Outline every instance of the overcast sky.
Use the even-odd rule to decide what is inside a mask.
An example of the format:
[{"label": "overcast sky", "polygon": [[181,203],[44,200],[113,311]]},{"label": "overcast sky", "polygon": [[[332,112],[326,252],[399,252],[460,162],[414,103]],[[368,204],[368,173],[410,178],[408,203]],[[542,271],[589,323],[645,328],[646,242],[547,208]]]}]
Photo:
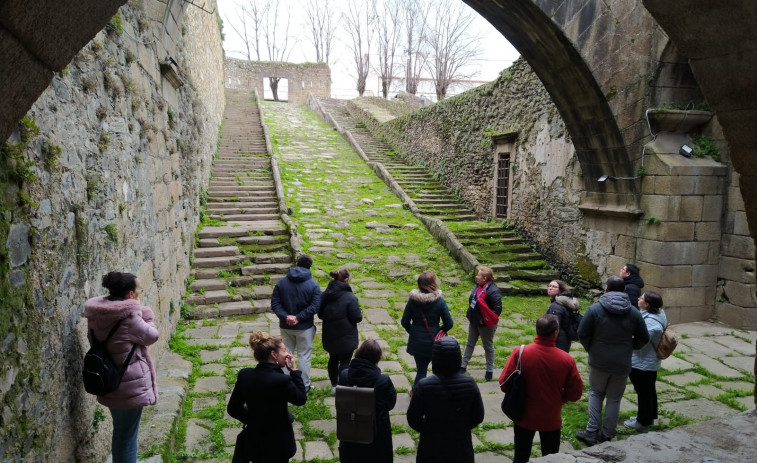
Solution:
[{"label": "overcast sky", "polygon": [[[520,55],[502,35],[482,17],[473,11],[475,16],[473,27],[481,34],[481,58],[465,72],[475,73],[473,80],[489,81],[496,78],[501,70],[509,66]],[[357,96],[354,62],[351,58],[351,52],[346,43],[350,39],[342,25],[331,53],[332,87],[332,97],[348,99]],[[315,51],[307,34],[308,29],[305,25],[304,7],[302,0],[284,0],[283,5],[289,5],[291,16],[290,35],[297,39],[297,44],[289,60],[296,63],[315,61]],[[217,0],[220,15],[224,23],[225,40],[223,45],[228,57],[245,59],[243,42],[228,24],[230,22],[236,23],[240,14],[238,3],[247,4],[252,0]],[[376,95],[380,95],[380,83],[376,74],[372,71],[366,86],[367,93],[371,91]],[[356,0],[331,0],[337,11],[347,10],[347,2]],[[423,89],[427,97],[435,99],[432,85]],[[375,44],[371,49],[371,60],[377,67],[378,57],[373,55],[376,49]],[[404,89],[404,84],[393,83],[392,90]],[[462,89],[453,89],[450,94],[459,93]],[[469,84],[469,88],[478,84]]]}]

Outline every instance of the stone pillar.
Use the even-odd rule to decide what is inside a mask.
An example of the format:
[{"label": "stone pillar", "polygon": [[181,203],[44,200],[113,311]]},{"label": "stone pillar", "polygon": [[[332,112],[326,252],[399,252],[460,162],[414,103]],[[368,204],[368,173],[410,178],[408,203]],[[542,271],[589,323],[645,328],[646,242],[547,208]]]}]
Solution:
[{"label": "stone pillar", "polygon": [[713,316],[720,258],[721,226],[726,200],[728,167],[709,158],[689,158],[677,154],[686,137],[673,135],[659,138],[647,146],[645,161],[645,176],[641,179],[642,193],[640,206],[644,213],[638,228],[633,259],[627,259],[630,253],[616,245],[615,267],[620,268],[626,260],[633,260],[639,265],[647,290],[656,290],[662,294],[668,319],[672,324],[707,319]]}]

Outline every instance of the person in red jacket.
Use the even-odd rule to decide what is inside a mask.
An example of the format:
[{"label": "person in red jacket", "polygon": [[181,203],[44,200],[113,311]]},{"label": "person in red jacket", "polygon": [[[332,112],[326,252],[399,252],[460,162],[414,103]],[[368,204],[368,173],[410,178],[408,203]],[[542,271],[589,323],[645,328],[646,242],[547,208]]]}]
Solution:
[{"label": "person in red jacket", "polygon": [[[522,353],[521,370],[527,389],[527,402],[526,413],[522,420],[514,424],[514,454],[513,463],[523,463],[529,460],[535,432],[539,431],[542,456],[557,453],[559,449],[562,422],[561,415],[562,403],[580,400],[583,389],[583,382],[577,369],[575,361],[571,355],[556,347],[556,342],[559,330],[559,321],[555,315],[545,314],[536,321],[537,335],[533,344],[527,344]],[[518,345],[509,357],[499,379],[502,391],[507,393],[507,387],[504,383],[517,366],[520,349]]]}]

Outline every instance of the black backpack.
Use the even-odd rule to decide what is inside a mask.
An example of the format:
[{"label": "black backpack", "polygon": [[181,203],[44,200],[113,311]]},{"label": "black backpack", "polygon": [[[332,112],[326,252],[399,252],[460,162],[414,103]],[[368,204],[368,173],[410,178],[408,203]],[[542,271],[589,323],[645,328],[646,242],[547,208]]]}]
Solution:
[{"label": "black backpack", "polygon": [[569,339],[573,341],[579,340],[578,332],[578,328],[582,320],[583,316],[577,309],[575,310],[569,310],[569,324],[567,332]]},{"label": "black backpack", "polygon": [[119,320],[110,331],[104,341],[98,341],[94,334],[94,330],[91,330],[91,346],[85,355],[82,376],[85,389],[88,393],[100,396],[105,395],[115,390],[119,387],[124,373],[130,362],[136,348],[136,344],[134,344],[123,364],[119,368],[113,361],[106,347],[107,343],[120,325],[121,320]]},{"label": "black backpack", "polygon": [[369,444],[374,441],[376,421],[375,412],[375,388],[355,387],[337,385],[335,395],[335,404],[337,419],[337,439],[343,442],[350,442],[362,444]]}]

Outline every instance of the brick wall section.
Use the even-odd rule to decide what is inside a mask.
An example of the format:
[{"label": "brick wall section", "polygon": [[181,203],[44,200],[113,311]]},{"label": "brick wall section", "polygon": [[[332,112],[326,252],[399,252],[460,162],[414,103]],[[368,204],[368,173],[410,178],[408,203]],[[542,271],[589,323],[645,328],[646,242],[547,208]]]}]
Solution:
[{"label": "brick wall section", "polygon": [[[2,268],[2,279],[12,282],[5,297],[23,302],[10,311],[3,307],[0,335],[4,359],[0,366],[0,452],[2,460],[46,462],[77,461],[106,461],[110,445],[110,418],[95,420],[96,401],[82,390],[79,372],[84,351],[88,348],[85,322],[81,317],[84,299],[106,292],[100,285],[102,275],[112,270],[135,272],[144,288],[140,300],[154,309],[162,340],[149,350],[157,360],[177,322],[197,223],[200,191],[206,186],[223,111],[223,60],[217,18],[190,6],[172,16],[188,24],[173,35],[172,55],[179,63],[179,72],[186,84],[170,94],[157,66],[166,50],[162,28],[163,10],[181,8],[181,0],[132,2],[120,9],[124,33],[100,32],[53,81],[28,112],[41,131],[23,150],[36,172],[36,180],[0,184],[1,230],[10,230],[0,240],[14,258],[9,269]],[[50,145],[61,150],[51,155]]]},{"label": "brick wall section", "polygon": [[264,95],[264,89],[269,87],[267,77],[280,77],[288,79],[288,102],[299,104],[306,104],[308,92],[316,97],[331,97],[331,75],[329,67],[324,63],[292,63],[252,61],[227,58],[225,62],[226,84],[227,88],[242,88],[250,90],[257,89],[259,95]]}]

